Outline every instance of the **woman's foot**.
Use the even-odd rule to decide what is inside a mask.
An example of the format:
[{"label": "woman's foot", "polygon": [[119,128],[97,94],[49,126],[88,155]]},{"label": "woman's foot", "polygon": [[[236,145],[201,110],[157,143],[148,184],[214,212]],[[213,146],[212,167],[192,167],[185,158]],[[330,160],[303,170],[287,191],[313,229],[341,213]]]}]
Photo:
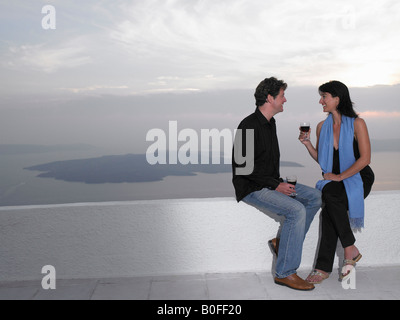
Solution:
[{"label": "woman's foot", "polygon": [[345,250],[345,258],[343,262],[343,266],[340,278],[344,280],[349,276],[351,272],[355,267],[356,263],[362,258],[362,256],[357,248],[353,245],[354,246],[347,247],[343,250]]},{"label": "woman's foot", "polygon": [[326,272],[321,270],[316,269],[307,277],[306,281],[312,284],[319,284],[321,283],[328,278],[330,274]]},{"label": "woman's foot", "polygon": [[352,260],[357,257],[360,253],[358,249],[355,245],[354,245],[344,248],[344,259],[347,260]]}]

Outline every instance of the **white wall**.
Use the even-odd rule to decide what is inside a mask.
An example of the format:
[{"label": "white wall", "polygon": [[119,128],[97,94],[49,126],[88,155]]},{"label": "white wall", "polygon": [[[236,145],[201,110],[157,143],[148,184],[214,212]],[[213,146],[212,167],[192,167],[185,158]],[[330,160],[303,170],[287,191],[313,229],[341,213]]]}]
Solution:
[{"label": "white wall", "polygon": [[[273,260],[267,245],[268,240],[275,237],[279,224],[259,211],[243,203],[237,204],[234,198],[166,200],[16,207],[0,207],[0,281],[42,279],[41,268],[46,265],[53,265],[57,272],[57,279],[72,278],[112,277],[216,272],[271,271]],[[400,191],[374,192],[366,199],[366,229],[356,234],[357,244],[364,257],[359,264],[365,266],[388,265],[400,265]],[[311,226],[304,245],[302,269],[310,269],[313,264],[318,240],[319,222],[319,213]]]}]

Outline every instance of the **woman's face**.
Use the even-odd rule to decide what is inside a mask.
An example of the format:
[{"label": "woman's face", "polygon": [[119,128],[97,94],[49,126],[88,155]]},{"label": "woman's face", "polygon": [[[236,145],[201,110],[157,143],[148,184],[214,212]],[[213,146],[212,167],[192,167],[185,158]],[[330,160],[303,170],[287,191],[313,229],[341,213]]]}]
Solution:
[{"label": "woman's face", "polygon": [[339,101],[340,101],[338,97],[331,97],[333,96],[329,93],[323,92],[320,93],[321,97],[321,98],[319,102],[323,107],[323,111],[333,113],[331,112],[336,111],[338,104],[339,106]]}]

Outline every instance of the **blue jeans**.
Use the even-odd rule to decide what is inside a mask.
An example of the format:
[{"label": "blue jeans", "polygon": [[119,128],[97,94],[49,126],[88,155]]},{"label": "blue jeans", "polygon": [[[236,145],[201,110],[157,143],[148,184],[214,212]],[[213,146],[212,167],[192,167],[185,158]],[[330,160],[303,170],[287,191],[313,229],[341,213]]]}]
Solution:
[{"label": "blue jeans", "polygon": [[276,277],[281,278],[285,278],[296,272],[300,265],[302,256],[303,242],[315,215],[322,205],[321,194],[319,190],[297,183],[296,188],[297,197],[292,198],[277,191],[266,188],[251,193],[242,200],[247,204],[253,206],[263,212],[268,211],[286,219],[284,219],[280,235],[279,252],[276,264]]}]

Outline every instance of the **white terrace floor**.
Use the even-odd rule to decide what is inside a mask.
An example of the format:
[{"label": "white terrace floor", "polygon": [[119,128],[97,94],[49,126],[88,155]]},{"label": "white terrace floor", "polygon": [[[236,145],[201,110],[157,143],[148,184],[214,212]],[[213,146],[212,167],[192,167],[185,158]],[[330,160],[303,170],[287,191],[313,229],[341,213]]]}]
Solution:
[{"label": "white terrace floor", "polygon": [[[173,276],[165,276],[130,278],[90,279],[56,280],[56,290],[43,290],[40,281],[0,282],[0,300],[125,300],[273,300],[277,299],[281,300],[294,299],[298,300],[309,299],[338,300],[400,300],[400,266],[376,267],[363,267],[359,266],[356,273],[356,288],[345,290],[338,280],[337,269],[330,278],[310,292],[300,292],[274,284],[271,272],[257,273],[208,274]],[[299,275],[303,278],[307,276],[308,271],[299,271]]]}]

